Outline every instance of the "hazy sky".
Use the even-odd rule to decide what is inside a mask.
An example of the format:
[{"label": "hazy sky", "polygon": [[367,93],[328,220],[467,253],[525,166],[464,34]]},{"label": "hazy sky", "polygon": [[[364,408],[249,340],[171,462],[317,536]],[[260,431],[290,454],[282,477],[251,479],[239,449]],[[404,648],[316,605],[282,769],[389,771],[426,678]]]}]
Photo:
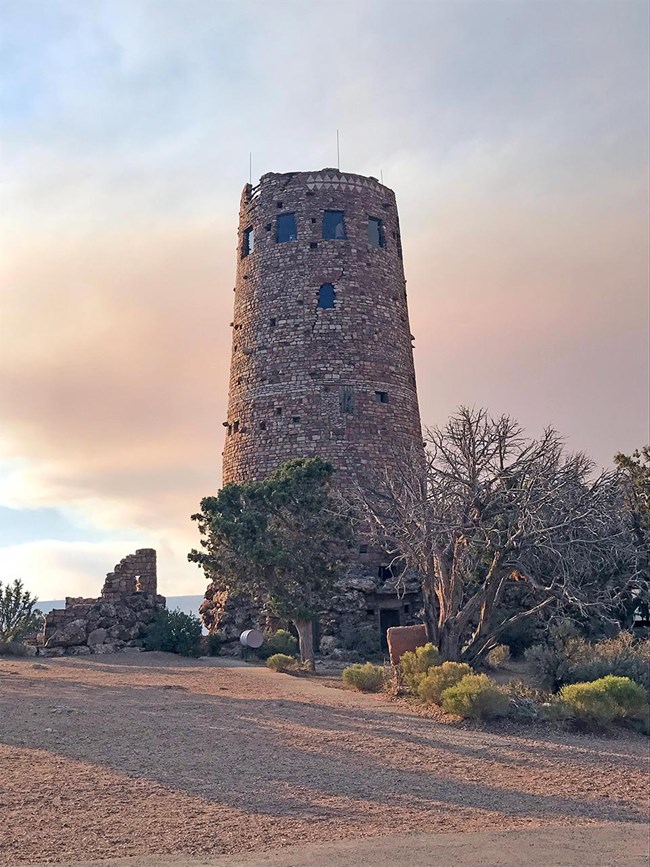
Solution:
[{"label": "hazy sky", "polygon": [[229,358],[238,204],[252,150],[254,178],[267,171],[312,170],[336,164],[336,128],[341,130],[341,169],[380,176],[396,191],[400,212],[422,418],[426,424],[441,423],[461,402],[512,413],[535,435],[549,422],[602,465],[648,440],[648,6],[646,0],[559,2],[356,0],[248,2],[244,0],[0,0],[0,278],[0,581],[20,577],[42,598],[98,594],[106,571],[134,547],[156,546],[162,593],[202,593],[206,582],[184,556],[197,539],[189,515],[219,484]]}]

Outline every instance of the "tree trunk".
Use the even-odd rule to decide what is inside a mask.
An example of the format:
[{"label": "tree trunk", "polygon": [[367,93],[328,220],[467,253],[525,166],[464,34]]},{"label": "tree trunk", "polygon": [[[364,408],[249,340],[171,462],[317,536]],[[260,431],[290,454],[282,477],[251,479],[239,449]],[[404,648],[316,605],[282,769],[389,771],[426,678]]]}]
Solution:
[{"label": "tree trunk", "polygon": [[313,639],[313,622],[310,620],[293,620],[298,632],[299,640],[299,648],[301,661],[306,664],[310,671],[315,671]]},{"label": "tree trunk", "polygon": [[456,625],[447,622],[439,629],[439,635],[438,648],[443,661],[459,661],[461,656],[460,635]]}]

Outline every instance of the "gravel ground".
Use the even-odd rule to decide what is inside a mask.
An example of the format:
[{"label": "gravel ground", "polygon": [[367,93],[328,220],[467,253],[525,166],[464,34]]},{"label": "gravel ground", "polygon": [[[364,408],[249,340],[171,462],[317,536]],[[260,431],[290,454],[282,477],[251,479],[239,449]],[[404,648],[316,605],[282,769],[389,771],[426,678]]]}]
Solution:
[{"label": "gravel ground", "polygon": [[162,654],[119,654],[103,658],[0,660],[0,860],[8,865],[167,854],[202,856],[262,851],[289,845],[413,832],[499,831],[612,822],[644,824],[648,808],[648,741],[635,735],[613,739],[525,731],[483,731],[466,726],[439,724],[380,698],[330,688],[318,680],[295,678],[224,660],[183,660]]}]

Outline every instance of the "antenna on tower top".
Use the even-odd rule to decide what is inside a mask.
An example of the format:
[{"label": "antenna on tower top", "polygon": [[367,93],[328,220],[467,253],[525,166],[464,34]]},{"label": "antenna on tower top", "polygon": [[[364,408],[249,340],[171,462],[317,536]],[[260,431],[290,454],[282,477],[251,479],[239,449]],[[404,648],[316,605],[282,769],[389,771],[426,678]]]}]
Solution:
[{"label": "antenna on tower top", "polygon": [[340,170],[340,145],[339,132],[338,128],[336,132],[337,146],[337,170],[341,171]]},{"label": "antenna on tower top", "polygon": [[383,175],[383,169],[380,169],[380,176],[382,185],[384,184]]},{"label": "antenna on tower top", "polygon": [[252,152],[253,151],[249,152],[249,182],[252,187]]}]

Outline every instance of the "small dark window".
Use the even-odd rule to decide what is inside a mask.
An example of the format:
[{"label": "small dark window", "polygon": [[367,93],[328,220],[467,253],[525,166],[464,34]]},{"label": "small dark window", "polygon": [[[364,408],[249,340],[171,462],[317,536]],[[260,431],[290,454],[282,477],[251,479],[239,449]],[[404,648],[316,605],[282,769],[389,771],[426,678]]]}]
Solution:
[{"label": "small dark window", "polygon": [[388,392],[382,391],[375,391],[375,395],[377,402],[384,403],[389,403],[389,396]]},{"label": "small dark window", "polygon": [[227,434],[229,437],[232,433],[232,426],[231,424],[227,424]]},{"label": "small dark window", "polygon": [[388,580],[393,577],[392,569],[387,565],[383,564],[378,567],[378,577],[382,580]]},{"label": "small dark window", "polygon": [[359,553],[362,554],[367,554],[368,552],[368,544],[359,544]]},{"label": "small dark window", "polygon": [[259,425],[260,430],[264,431],[267,429],[267,425],[266,421],[261,421]]},{"label": "small dark window", "polygon": [[281,416],[282,414],[282,408],[280,407],[276,407],[275,410],[275,415],[277,416]]},{"label": "small dark window", "polygon": [[325,210],[323,216],[322,238],[330,240],[335,239],[346,239],[346,236],[343,211],[333,211]]},{"label": "small dark window", "polygon": [[300,422],[300,416],[293,416],[292,419],[292,423],[296,424]]},{"label": "small dark window", "polygon": [[236,433],[240,430],[239,429],[240,424],[238,420],[233,423],[233,432]]},{"label": "small dark window", "polygon": [[381,247],[385,247],[385,237],[383,221],[377,218],[369,217],[368,224],[368,243],[372,246]]},{"label": "small dark window", "polygon": [[270,320],[270,327],[275,327],[277,323],[277,321],[276,317],[271,317]]},{"label": "small dark window", "polygon": [[248,227],[250,228],[245,229],[243,234],[242,253],[242,258],[243,258],[253,253],[254,249],[254,231],[252,227]]},{"label": "small dark window", "polygon": [[317,222],[316,218],[311,218],[311,223],[314,224]]},{"label": "small dark window", "polygon": [[354,394],[352,386],[339,386],[339,398],[340,410],[342,413],[351,414],[354,412]]},{"label": "small dark window", "polygon": [[318,245],[317,242],[310,242],[309,246],[311,250],[317,249]]},{"label": "small dark window", "polygon": [[297,238],[297,231],[295,213],[290,213],[286,214],[282,214],[277,217],[276,234],[276,242],[282,243],[298,239]]},{"label": "small dark window", "polygon": [[267,223],[265,226],[265,230],[267,231],[271,231],[272,227],[272,223]]},{"label": "small dark window", "polygon": [[321,285],[319,291],[317,308],[326,309],[334,308],[335,304],[336,292],[333,285],[329,283]]}]

